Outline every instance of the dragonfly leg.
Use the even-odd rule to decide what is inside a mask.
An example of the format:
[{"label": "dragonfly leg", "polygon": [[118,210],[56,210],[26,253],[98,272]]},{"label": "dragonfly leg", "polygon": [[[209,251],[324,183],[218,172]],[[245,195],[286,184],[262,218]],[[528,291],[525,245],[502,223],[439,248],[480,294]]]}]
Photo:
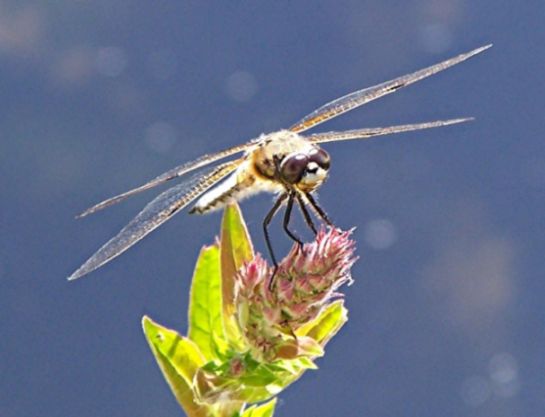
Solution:
[{"label": "dragonfly leg", "polygon": [[297,193],[296,196],[299,206],[304,217],[305,221],[310,229],[312,230],[315,235],[317,234],[317,230],[310,215],[310,214],[307,209],[304,201],[300,193]]},{"label": "dragonfly leg", "polygon": [[287,235],[298,244],[300,249],[302,249],[303,243],[301,239],[294,233],[289,229],[289,224],[291,217],[292,210],[295,196],[295,192],[291,192],[289,195],[283,222],[283,227]]},{"label": "dragonfly leg", "polygon": [[266,243],[269,254],[274,267],[273,272],[270,279],[269,285],[269,289],[272,290],[275,276],[278,270],[278,263],[274,254],[268,230],[268,227],[272,219],[280,207],[282,203],[286,198],[288,194],[282,194],[276,201],[271,209],[267,214],[263,222],[263,230]]},{"label": "dragonfly leg", "polygon": [[318,204],[314,198],[310,193],[305,193],[305,196],[313,208],[318,214],[329,226],[334,227],[334,225],[325,212]]}]

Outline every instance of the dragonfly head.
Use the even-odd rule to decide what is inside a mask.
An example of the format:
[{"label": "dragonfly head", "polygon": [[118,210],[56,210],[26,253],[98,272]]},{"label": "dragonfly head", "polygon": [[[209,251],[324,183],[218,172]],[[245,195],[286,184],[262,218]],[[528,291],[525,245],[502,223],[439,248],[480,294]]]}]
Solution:
[{"label": "dragonfly head", "polygon": [[293,185],[298,185],[306,191],[310,191],[320,185],[326,178],[330,165],[330,156],[326,151],[320,148],[314,148],[309,151],[304,153],[298,152],[287,155],[281,163],[279,169],[281,178],[287,183]]}]

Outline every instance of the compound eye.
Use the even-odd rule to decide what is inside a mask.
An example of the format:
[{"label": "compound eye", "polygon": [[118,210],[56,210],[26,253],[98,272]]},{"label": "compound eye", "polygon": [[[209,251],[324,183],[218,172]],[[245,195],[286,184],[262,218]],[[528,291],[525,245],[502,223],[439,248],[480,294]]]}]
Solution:
[{"label": "compound eye", "polygon": [[310,158],[303,154],[295,154],[293,155],[287,156],[281,164],[280,169],[280,174],[283,180],[290,184],[294,184],[300,181],[302,178]]},{"label": "compound eye", "polygon": [[310,157],[310,161],[317,163],[319,167],[325,170],[328,170],[330,166],[330,157],[328,153],[324,150],[322,149],[317,149],[316,152],[312,153]]}]

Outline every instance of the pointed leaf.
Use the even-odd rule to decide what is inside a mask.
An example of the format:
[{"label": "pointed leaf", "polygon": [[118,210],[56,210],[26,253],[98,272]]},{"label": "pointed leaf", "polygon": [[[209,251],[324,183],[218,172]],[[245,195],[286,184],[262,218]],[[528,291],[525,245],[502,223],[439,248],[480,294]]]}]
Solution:
[{"label": "pointed leaf", "polygon": [[276,398],[275,398],[259,406],[253,406],[246,410],[244,412],[241,417],[272,417],[273,415],[277,400]]},{"label": "pointed leaf", "polygon": [[238,326],[235,319],[236,308],[234,304],[234,281],[236,273],[242,266],[246,262],[252,260],[254,256],[253,246],[245,223],[238,205],[234,204],[229,206],[225,209],[222,221],[221,234],[221,269],[223,301],[223,309],[226,320],[226,330],[230,341],[236,343],[240,343],[240,334]]},{"label": "pointed leaf", "polygon": [[205,360],[195,344],[188,339],[182,337],[172,330],[163,327],[155,323],[148,317],[144,316],[142,322],[144,333],[154,356],[163,374],[175,397],[186,413],[188,417],[206,417],[210,415],[209,409],[207,407],[197,403],[192,386],[193,377],[197,369],[204,364]]},{"label": "pointed leaf", "polygon": [[301,373],[307,369],[317,369],[317,367],[312,360],[306,357],[295,358],[297,359],[287,360],[282,360],[277,363],[281,364],[285,372],[287,372],[286,377],[283,381],[283,385],[287,385],[287,384],[292,382],[299,377]]},{"label": "pointed leaf", "polygon": [[347,311],[343,304],[343,300],[337,300],[322,310],[322,312],[312,321],[295,330],[298,336],[309,336],[318,342],[323,346],[334,336],[347,321]]},{"label": "pointed leaf", "polygon": [[254,257],[253,246],[244,220],[238,205],[234,204],[228,206],[225,210],[223,215],[221,232],[222,272],[230,278],[233,278],[236,273],[244,263],[251,261]]},{"label": "pointed leaf", "polygon": [[318,368],[314,362],[309,358],[308,358],[303,357],[299,358],[299,366],[303,369],[318,369]]},{"label": "pointed leaf", "polygon": [[224,321],[222,311],[220,258],[220,251],[217,245],[202,248],[198,259],[193,278],[190,295],[188,337],[197,344],[208,361],[219,359],[226,352],[228,345],[225,334]]}]

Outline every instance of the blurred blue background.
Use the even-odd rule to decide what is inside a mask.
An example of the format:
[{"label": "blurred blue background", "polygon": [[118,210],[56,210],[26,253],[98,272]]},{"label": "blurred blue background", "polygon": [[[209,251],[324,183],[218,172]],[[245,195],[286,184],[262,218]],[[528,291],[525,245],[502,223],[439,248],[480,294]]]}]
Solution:
[{"label": "blurred blue background", "polygon": [[[451,0],[271,2],[121,1],[7,1],[0,2],[0,186],[2,207],[0,217],[0,416],[170,416],[182,414],[161,376],[140,330],[142,314],[185,332],[188,290],[194,262],[201,245],[212,242],[219,226],[220,214],[192,218],[183,212],[114,262],[78,282],[66,282],[66,276],[133,217],[157,192],[152,191],[79,222],[73,216],[93,203],[139,184],[180,163],[287,126],[324,103],[346,93],[412,71],[493,41],[495,47],[472,60],[321,126],[313,131],[338,130],[475,115],[476,122],[441,129],[325,146],[334,159],[330,180],[322,187],[319,200],[340,227],[355,227],[360,259],[353,271],[356,284],[346,289],[351,321],[330,344],[317,372],[310,372],[281,395],[277,416],[536,416],[545,413],[545,239],[544,235],[545,175],[544,118],[545,2]],[[260,225],[272,198],[263,194],[242,204],[258,251],[264,248]],[[285,253],[290,246],[277,220],[272,229],[277,252]],[[310,238],[299,218],[295,228]]]}]

